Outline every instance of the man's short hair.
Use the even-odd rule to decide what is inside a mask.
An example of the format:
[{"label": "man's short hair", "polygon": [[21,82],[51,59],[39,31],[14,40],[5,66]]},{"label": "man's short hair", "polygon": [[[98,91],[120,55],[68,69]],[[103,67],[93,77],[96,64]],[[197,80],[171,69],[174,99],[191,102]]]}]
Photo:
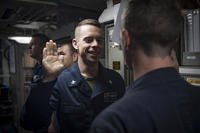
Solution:
[{"label": "man's short hair", "polygon": [[44,34],[40,33],[36,33],[31,36],[34,38],[38,38],[39,40],[39,45],[42,45],[40,46],[45,47],[46,42],[48,42],[50,40],[49,37]]},{"label": "man's short hair", "polygon": [[[161,47],[165,49],[163,54],[161,51],[162,55],[170,53],[171,50],[178,42],[181,30],[182,20],[181,14],[176,2],[173,0],[131,0],[130,2],[126,13],[125,22],[124,24],[126,29],[128,30],[134,41],[136,45],[135,46],[142,48],[147,55],[151,55],[156,51],[155,47]],[[157,53],[159,52],[158,50]]]},{"label": "man's short hair", "polygon": [[[97,20],[94,19],[85,19],[79,22],[77,25],[75,29],[75,33],[74,33],[75,34],[74,37],[76,38],[77,35],[77,29],[79,29],[79,27],[84,26],[84,25],[92,25],[92,26],[98,27],[99,29],[101,29],[102,33],[103,33],[103,30],[102,29],[103,29],[102,26]],[[103,34],[102,35],[103,35]]]},{"label": "man's short hair", "polygon": [[101,25],[97,20],[93,19],[85,19],[81,21],[80,21],[76,27],[77,27],[84,25],[91,25],[101,28]]},{"label": "man's short hair", "polygon": [[59,42],[59,46],[68,45],[70,49],[70,51],[74,53],[78,51],[73,47],[72,42],[72,38],[67,38],[69,39],[64,39]]}]

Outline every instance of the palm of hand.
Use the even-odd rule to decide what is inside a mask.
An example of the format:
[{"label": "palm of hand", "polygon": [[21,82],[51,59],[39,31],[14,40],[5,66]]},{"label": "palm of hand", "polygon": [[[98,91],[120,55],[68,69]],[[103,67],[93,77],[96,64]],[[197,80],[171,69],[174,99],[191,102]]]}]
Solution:
[{"label": "palm of hand", "polygon": [[51,39],[50,41],[46,43],[46,47],[43,50],[43,65],[46,72],[46,76],[50,76],[50,77],[58,75],[65,67],[63,61],[64,60],[59,60],[57,52],[57,48],[56,43],[54,43]]},{"label": "palm of hand", "polygon": [[62,69],[63,71],[64,65],[62,62],[62,61],[59,60],[57,55],[49,55],[44,58],[43,59],[43,65],[46,71],[47,74],[48,72],[48,75],[57,75],[57,73],[59,73]]}]

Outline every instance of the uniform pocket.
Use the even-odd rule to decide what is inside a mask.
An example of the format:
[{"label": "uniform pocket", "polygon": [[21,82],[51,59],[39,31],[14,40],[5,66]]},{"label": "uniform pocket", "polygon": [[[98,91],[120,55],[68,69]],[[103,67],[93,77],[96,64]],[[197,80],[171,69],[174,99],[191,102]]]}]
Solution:
[{"label": "uniform pocket", "polygon": [[[90,124],[88,121],[91,121],[86,117],[87,115],[86,116],[86,111],[82,106],[74,105],[67,105],[63,106],[63,108],[60,119],[61,121],[61,125],[62,125],[67,129],[69,129],[69,131],[74,131],[87,128],[89,128]],[[80,131],[76,131],[78,132]]]},{"label": "uniform pocket", "polygon": [[65,105],[64,103],[63,108],[63,113],[70,114],[84,114],[84,108],[80,105]]}]

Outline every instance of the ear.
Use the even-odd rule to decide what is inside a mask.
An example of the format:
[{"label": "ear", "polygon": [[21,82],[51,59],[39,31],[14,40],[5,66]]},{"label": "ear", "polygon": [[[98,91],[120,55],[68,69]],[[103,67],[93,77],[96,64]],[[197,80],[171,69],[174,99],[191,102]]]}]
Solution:
[{"label": "ear", "polygon": [[131,44],[130,35],[128,31],[126,30],[128,29],[123,29],[122,32],[123,41],[124,49],[126,50],[130,49]]},{"label": "ear", "polygon": [[75,38],[72,40],[72,44],[74,48],[78,50],[78,46],[77,41]]}]

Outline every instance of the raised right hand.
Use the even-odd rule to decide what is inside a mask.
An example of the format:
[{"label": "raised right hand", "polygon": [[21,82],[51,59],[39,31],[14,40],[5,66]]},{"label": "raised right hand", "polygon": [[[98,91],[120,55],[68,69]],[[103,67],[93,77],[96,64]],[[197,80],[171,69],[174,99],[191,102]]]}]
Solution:
[{"label": "raised right hand", "polygon": [[47,81],[54,80],[57,76],[65,67],[63,63],[63,60],[58,58],[57,50],[57,46],[56,43],[51,40],[50,41],[46,43],[46,47],[43,50],[43,58],[42,62],[45,70],[45,75],[44,80]]}]

